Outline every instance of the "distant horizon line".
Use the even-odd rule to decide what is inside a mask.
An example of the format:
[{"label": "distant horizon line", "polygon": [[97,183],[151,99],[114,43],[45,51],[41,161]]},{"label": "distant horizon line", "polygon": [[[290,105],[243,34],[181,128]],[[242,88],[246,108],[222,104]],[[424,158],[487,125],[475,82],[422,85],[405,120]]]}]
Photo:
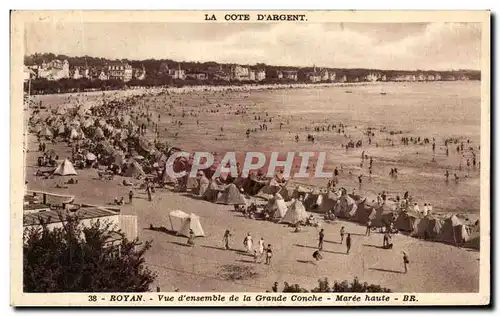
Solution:
[{"label": "distant horizon line", "polygon": [[379,68],[357,67],[343,67],[321,66],[316,65],[304,66],[279,65],[269,64],[263,62],[259,62],[252,64],[229,62],[205,61],[191,61],[183,60],[181,61],[172,59],[167,57],[165,58],[154,58],[152,57],[144,59],[122,58],[98,57],[89,55],[85,55],[77,56],[64,54],[60,53],[58,54],[51,52],[36,52],[29,55],[24,54],[24,58],[33,56],[36,54],[41,55],[48,54],[52,54],[56,56],[61,55],[71,58],[85,58],[87,57],[101,59],[106,59],[112,61],[121,61],[125,60],[133,62],[137,62],[151,60],[157,61],[168,60],[179,63],[213,63],[225,65],[255,66],[261,64],[266,66],[277,67],[302,68],[308,68],[315,67],[321,69],[358,69],[380,71],[423,71],[427,72],[431,71],[436,72],[472,71],[477,72],[481,72],[481,69],[412,69],[383,69]]}]

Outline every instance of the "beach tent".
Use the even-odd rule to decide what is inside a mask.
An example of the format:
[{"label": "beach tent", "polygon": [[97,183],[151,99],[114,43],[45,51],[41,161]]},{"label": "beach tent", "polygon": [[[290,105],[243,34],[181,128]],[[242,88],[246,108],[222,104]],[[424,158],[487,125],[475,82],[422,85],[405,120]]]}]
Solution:
[{"label": "beach tent", "polygon": [[294,191],[294,189],[289,187],[283,187],[279,192],[281,196],[282,196],[285,201],[289,201],[292,200]]},{"label": "beach tent", "polygon": [[205,175],[203,172],[199,180],[198,196],[204,196],[205,193],[208,187],[209,187],[210,181]]},{"label": "beach tent", "polygon": [[285,215],[281,220],[282,224],[283,223],[295,224],[302,221],[305,221],[308,217],[309,216],[303,204],[300,200],[296,200],[289,206],[288,210]]},{"label": "beach tent", "polygon": [[195,177],[190,177],[188,173],[188,175],[186,181],[186,189],[197,190],[199,187],[199,180]]},{"label": "beach tent", "polygon": [[420,237],[426,239],[436,239],[436,238],[441,232],[442,224],[441,220],[438,219],[431,215],[427,215],[427,216],[421,219],[417,226],[417,231],[413,233],[416,237]]},{"label": "beach tent", "polygon": [[89,152],[85,155],[85,159],[89,161],[93,161],[97,159],[97,158],[93,153]]},{"label": "beach tent", "polygon": [[336,205],[334,211],[335,216],[339,217],[340,218],[350,218],[355,217],[358,211],[358,206],[354,200],[353,198],[352,198],[348,195],[344,195],[342,196],[341,196]]},{"label": "beach tent", "polygon": [[329,193],[321,193],[322,198],[319,206],[320,207],[316,210],[321,213],[325,213],[329,211],[330,210],[333,212],[339,198],[336,194],[332,192],[327,192]]},{"label": "beach tent", "polygon": [[70,134],[70,139],[77,139],[79,137],[79,133],[77,132],[75,128],[72,128]]},{"label": "beach tent", "polygon": [[220,204],[235,205],[246,205],[246,201],[244,196],[240,193],[240,191],[236,186],[236,185],[232,183],[228,185],[228,186],[217,199],[216,203]]},{"label": "beach tent", "polygon": [[285,200],[279,197],[270,200],[270,202],[266,208],[270,213],[272,217],[277,219],[279,218],[283,218],[286,214],[288,210]]},{"label": "beach tent", "polygon": [[303,203],[307,210],[309,211],[318,209],[321,204],[323,200],[323,197],[318,190],[313,191],[313,192],[306,194],[306,196]]},{"label": "beach tent", "polygon": [[269,194],[273,195],[281,190],[281,186],[277,181],[277,180],[273,178],[274,179],[269,180],[269,181],[260,191],[260,193]]},{"label": "beach tent", "polygon": [[112,155],[115,151],[115,150],[111,144],[106,140],[102,141],[97,144],[97,151],[104,155]]},{"label": "beach tent", "polygon": [[387,226],[392,222],[396,221],[395,210],[390,204],[386,203],[385,203],[380,206],[381,207],[375,208],[376,212],[372,219],[371,217],[373,227],[383,227]]},{"label": "beach tent", "polygon": [[124,153],[119,151],[115,151],[113,154],[114,160],[114,164],[115,164],[120,167],[122,167],[125,162],[125,157]]},{"label": "beach tent", "polygon": [[464,247],[479,250],[480,248],[480,234],[478,230],[477,232],[470,233],[469,240],[465,242]]},{"label": "beach tent", "polygon": [[216,183],[215,179],[212,179],[203,194],[203,198],[206,200],[211,201],[216,201],[217,198],[219,193],[221,190],[220,186]]},{"label": "beach tent", "polygon": [[57,128],[59,136],[60,135],[62,135],[66,133],[66,128],[64,124],[62,122]]},{"label": "beach tent", "polygon": [[65,115],[68,111],[66,106],[61,105],[57,108],[56,113],[58,115]]},{"label": "beach tent", "polygon": [[131,177],[136,178],[140,176],[144,177],[146,175],[143,169],[140,164],[136,161],[135,160],[131,160],[127,163],[126,167],[127,166],[124,172],[124,176],[127,177]]},{"label": "beach tent", "polygon": [[97,140],[101,140],[105,139],[105,136],[103,130],[102,131],[101,127],[97,127],[94,132],[94,138]]},{"label": "beach tent", "polygon": [[49,138],[53,137],[53,134],[49,127],[45,126],[39,133],[39,136]]},{"label": "beach tent", "polygon": [[60,163],[56,169],[53,174],[56,175],[66,176],[69,175],[77,175],[77,173],[72,163],[67,159],[66,159],[61,163]]},{"label": "beach tent", "polygon": [[171,230],[177,233],[180,232],[183,227],[184,222],[189,216],[188,214],[180,210],[176,210],[169,213],[170,226]]},{"label": "beach tent", "polygon": [[198,216],[192,213],[184,220],[181,230],[178,233],[178,235],[189,237],[190,230],[193,230],[195,238],[196,237],[205,236],[204,231],[201,224]]},{"label": "beach tent", "polygon": [[407,211],[409,212],[402,213],[398,216],[396,220],[394,225],[398,230],[410,233],[416,232],[418,229],[418,225],[420,221],[422,216],[419,213],[411,211]]},{"label": "beach tent", "polygon": [[362,202],[358,205],[356,214],[355,219],[358,222],[362,224],[366,224],[371,219],[375,218],[376,214],[376,209]]},{"label": "beach tent", "polygon": [[442,226],[440,233],[437,237],[437,240],[440,241],[453,244],[461,244],[467,241],[469,237],[466,226],[460,220],[456,215],[452,215],[451,217],[445,220]]}]

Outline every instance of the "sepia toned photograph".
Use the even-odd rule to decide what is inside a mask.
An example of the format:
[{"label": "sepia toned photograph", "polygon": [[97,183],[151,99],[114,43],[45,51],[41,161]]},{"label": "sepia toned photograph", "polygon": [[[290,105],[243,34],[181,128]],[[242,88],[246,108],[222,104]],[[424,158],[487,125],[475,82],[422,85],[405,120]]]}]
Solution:
[{"label": "sepia toned photograph", "polygon": [[347,12],[261,12],[191,11],[171,12],[13,11],[11,24],[12,48],[12,186],[11,229],[12,305],[44,305],[44,298],[32,294],[47,294],[47,305],[70,304],[130,306],[137,305],[313,305],[374,304],[394,305],[445,304],[488,304],[490,295],[490,90],[489,15],[488,11],[426,12],[363,12],[355,17]]}]

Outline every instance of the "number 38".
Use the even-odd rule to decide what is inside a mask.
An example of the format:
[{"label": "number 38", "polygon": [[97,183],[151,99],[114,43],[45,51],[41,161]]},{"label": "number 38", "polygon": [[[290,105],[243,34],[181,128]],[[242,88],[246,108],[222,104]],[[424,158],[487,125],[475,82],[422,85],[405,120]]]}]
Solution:
[{"label": "number 38", "polygon": [[88,301],[92,302],[96,302],[97,300],[97,296],[95,295],[89,295],[88,300]]}]

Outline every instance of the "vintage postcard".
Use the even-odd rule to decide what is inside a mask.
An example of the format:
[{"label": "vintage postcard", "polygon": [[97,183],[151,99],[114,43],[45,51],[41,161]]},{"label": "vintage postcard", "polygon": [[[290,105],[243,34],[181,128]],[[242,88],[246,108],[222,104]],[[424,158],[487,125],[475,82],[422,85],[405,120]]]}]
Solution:
[{"label": "vintage postcard", "polygon": [[11,305],[18,306],[359,306],[489,305],[490,297],[490,11],[13,11],[11,15],[11,170]]}]

